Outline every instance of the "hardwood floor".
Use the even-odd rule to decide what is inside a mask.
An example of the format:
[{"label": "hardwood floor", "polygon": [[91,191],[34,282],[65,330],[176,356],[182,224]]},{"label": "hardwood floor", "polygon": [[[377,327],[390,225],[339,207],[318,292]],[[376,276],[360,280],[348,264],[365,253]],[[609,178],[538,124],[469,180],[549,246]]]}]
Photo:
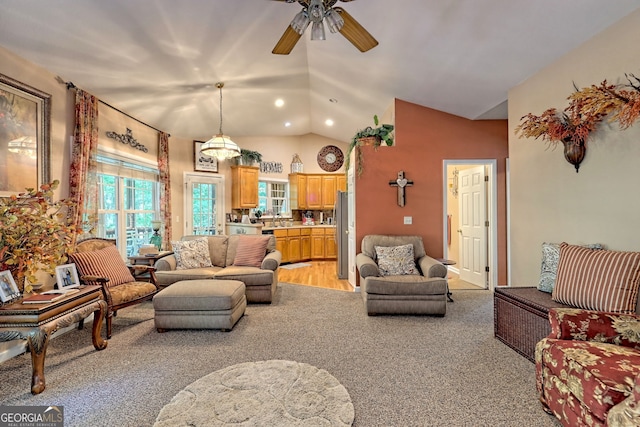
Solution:
[{"label": "hardwood floor", "polygon": [[[280,282],[332,289],[351,292],[354,292],[354,288],[349,284],[347,280],[341,280],[337,278],[335,261],[306,261],[306,262],[291,264],[285,264],[280,268],[278,277]],[[448,280],[450,290],[469,290],[473,289],[477,290],[481,288],[472,284],[459,279],[458,275],[454,273],[449,273]],[[289,265],[302,265],[306,265],[301,267],[291,269],[285,268]]]},{"label": "hardwood floor", "polygon": [[279,282],[291,283],[296,284],[353,292],[354,289],[347,280],[342,280],[337,278],[336,267],[336,261],[308,261],[300,264],[309,264],[309,265],[291,269],[286,268],[289,264],[285,264],[279,269],[278,278]]}]

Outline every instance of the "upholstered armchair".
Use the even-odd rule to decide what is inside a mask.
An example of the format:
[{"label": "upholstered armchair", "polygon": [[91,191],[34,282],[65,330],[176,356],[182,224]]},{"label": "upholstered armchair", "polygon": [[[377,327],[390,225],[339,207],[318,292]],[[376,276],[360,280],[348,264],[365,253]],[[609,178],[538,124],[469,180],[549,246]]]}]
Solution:
[{"label": "upholstered armchair", "polygon": [[565,426],[640,426],[640,316],[633,314],[610,313],[570,308],[553,308],[549,310],[551,333],[536,345],[535,359],[536,365],[536,384],[544,410],[555,416]]},{"label": "upholstered armchair", "polygon": [[356,255],[356,265],[359,271],[361,292],[368,315],[383,314],[427,314],[444,316],[446,312],[448,286],[447,281],[447,269],[442,263],[426,255],[421,236],[403,236],[367,235],[362,240],[360,253]]},{"label": "upholstered armchair", "polygon": [[[130,266],[126,265],[115,245],[115,240],[98,238],[90,238],[77,243],[74,253],[69,255],[70,262],[75,263],[79,273],[81,281],[86,284],[97,285],[101,286],[104,298],[107,303],[106,319],[107,329],[107,339],[112,337],[112,319],[120,309],[152,299],[159,289],[156,283],[154,267],[140,265]],[[148,274],[149,281],[137,281],[134,277],[133,272],[137,275],[142,274]]]}]

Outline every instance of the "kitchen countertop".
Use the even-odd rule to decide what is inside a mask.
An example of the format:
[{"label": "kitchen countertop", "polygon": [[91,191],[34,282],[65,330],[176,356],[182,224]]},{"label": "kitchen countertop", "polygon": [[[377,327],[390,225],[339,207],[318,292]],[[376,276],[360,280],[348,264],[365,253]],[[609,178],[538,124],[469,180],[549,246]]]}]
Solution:
[{"label": "kitchen countertop", "polygon": [[[273,227],[269,225],[265,225],[262,229],[265,230],[290,229],[294,229],[313,228],[317,228],[321,227],[326,228],[335,228],[335,225],[323,224],[307,225],[295,224],[292,226],[282,226],[284,227],[279,226]],[[267,222],[267,224],[270,224],[270,222]]]}]

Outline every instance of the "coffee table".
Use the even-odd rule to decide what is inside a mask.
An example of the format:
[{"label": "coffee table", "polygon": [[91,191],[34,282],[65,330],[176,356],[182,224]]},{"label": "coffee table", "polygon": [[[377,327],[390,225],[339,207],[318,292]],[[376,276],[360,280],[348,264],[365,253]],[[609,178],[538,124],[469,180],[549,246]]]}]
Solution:
[{"label": "coffee table", "polygon": [[104,316],[107,306],[103,299],[100,286],[85,286],[75,293],[53,303],[37,304],[24,304],[19,300],[0,308],[0,342],[9,341],[26,338],[32,361],[32,394],[40,394],[45,388],[44,365],[46,352],[50,337],[57,330],[71,325],[77,322],[82,329],[84,319],[92,313],[94,313],[92,336],[93,345],[96,350],[102,350],[107,347],[107,341],[102,338],[100,333]]}]

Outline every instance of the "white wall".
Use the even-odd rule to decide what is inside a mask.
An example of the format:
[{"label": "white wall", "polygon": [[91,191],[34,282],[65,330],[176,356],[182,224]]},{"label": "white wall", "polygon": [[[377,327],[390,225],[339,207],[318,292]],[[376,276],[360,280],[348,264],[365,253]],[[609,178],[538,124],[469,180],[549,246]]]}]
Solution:
[{"label": "white wall", "polygon": [[551,107],[562,109],[568,105],[567,97],[573,92],[573,82],[579,87],[597,85],[605,79],[611,83],[626,82],[625,73],[640,74],[640,10],[630,15],[538,73],[509,92],[509,147],[511,167],[511,265],[512,286],[536,286],[539,277],[541,256],[541,242],[601,243],[611,250],[640,251],[640,232],[638,228],[640,217],[640,199],[636,189],[640,181],[640,121],[628,130],[619,131],[616,125],[605,124],[588,142],[586,155],[578,173],[564,158],[561,144],[555,149],[547,147],[543,141],[531,139],[520,139],[513,133],[522,116],[528,113],[539,114]]}]

